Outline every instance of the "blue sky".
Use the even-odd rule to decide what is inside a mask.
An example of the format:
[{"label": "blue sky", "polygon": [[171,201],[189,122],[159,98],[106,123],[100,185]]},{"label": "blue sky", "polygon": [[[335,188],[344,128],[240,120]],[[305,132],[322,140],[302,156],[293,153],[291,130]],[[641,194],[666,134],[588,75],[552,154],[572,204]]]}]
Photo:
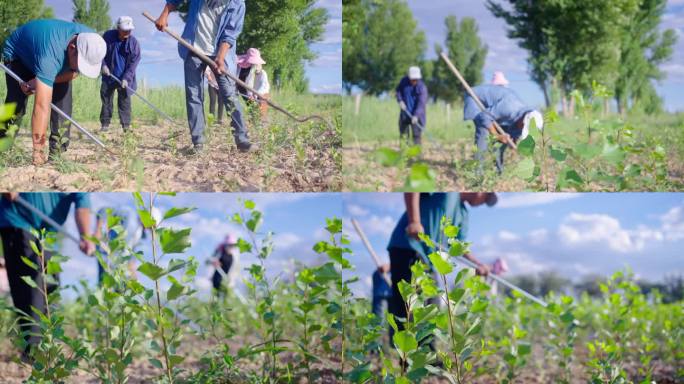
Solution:
[{"label": "blue sky", "polygon": [[[508,39],[506,34],[507,26],[503,20],[495,18],[486,8],[484,0],[408,0],[409,6],[412,10],[420,28],[425,31],[428,42],[428,58],[435,58],[434,43],[443,43],[446,32],[443,19],[448,15],[454,15],[460,19],[464,17],[472,17],[477,20],[480,32],[480,36],[489,47],[489,51],[484,69],[484,78],[488,81],[494,71],[503,71],[511,83],[510,87],[516,90],[530,104],[542,106],[544,102],[543,95],[538,86],[530,80],[527,70],[527,53],[517,46],[517,42]],[[684,111],[684,92],[680,92],[684,84],[684,0],[669,0],[661,27],[665,29],[672,28],[676,30],[679,37],[672,59],[661,68],[667,73],[667,78],[657,86],[658,93],[664,98],[666,109],[670,111]]]},{"label": "blue sky", "polygon": [[[151,23],[141,15],[143,11],[147,11],[156,18],[163,8],[165,2],[161,0],[110,0],[110,16],[114,22],[120,15],[128,15],[134,18],[136,26],[135,36],[140,40],[143,51],[143,58],[138,72],[139,78],[146,78],[149,85],[183,84],[183,74],[182,63],[177,53],[177,43],[171,38],[157,31]],[[306,67],[306,72],[310,82],[310,91],[317,93],[339,93],[341,89],[341,49],[342,7],[341,0],[318,0],[316,4],[328,10],[330,18],[322,41],[312,45],[312,49],[317,53],[318,58]],[[45,0],[46,5],[54,7],[56,17],[67,20],[71,20],[73,16],[72,0]],[[183,28],[183,23],[175,13],[170,19],[170,28],[180,33]],[[238,47],[240,53],[249,47]]]},{"label": "blue sky", "polygon": [[[668,274],[684,274],[684,256],[681,251],[684,247],[684,193],[500,193],[498,205],[490,209],[486,206],[471,208],[468,239],[473,254],[484,262],[490,263],[499,257],[504,258],[510,267],[509,275],[547,270],[553,270],[571,279],[577,279],[586,274],[607,275],[629,265],[638,277],[650,280],[660,280]],[[370,283],[369,277],[375,265],[349,222],[351,216],[357,219],[379,256],[389,263],[386,245],[398,219],[405,210],[402,193],[359,193],[343,195],[345,230],[350,236],[354,253],[353,261],[365,285]]]},{"label": "blue sky", "polygon": [[[244,237],[244,232],[229,221],[228,217],[239,210],[238,198],[253,199],[264,214],[263,232],[274,231],[275,252],[267,262],[267,266],[270,276],[290,277],[296,263],[314,264],[320,261],[311,248],[316,242],[327,238],[324,231],[325,219],[335,216],[341,217],[342,213],[341,199],[338,194],[276,193],[242,194],[218,193],[183,193],[173,197],[159,197],[158,205],[162,213],[172,206],[179,207],[197,207],[195,211],[169,221],[168,226],[187,228],[191,227],[192,246],[186,255],[195,257],[200,261],[200,266],[195,284],[197,289],[206,294],[210,288],[210,279],[214,269],[204,264],[217,246],[229,232]],[[61,279],[63,284],[75,283],[80,279],[85,279],[94,284],[96,280],[97,270],[97,263],[95,259],[84,256],[71,241],[65,240],[63,244],[63,252],[72,258],[65,264]],[[91,198],[94,213],[101,207],[129,207],[134,210],[134,203],[132,195],[128,193],[92,193]],[[257,260],[249,255],[241,255],[240,260],[240,269],[247,267]],[[78,233],[71,215],[65,225],[66,229],[74,234]],[[149,240],[143,240],[140,249],[151,259]]]}]

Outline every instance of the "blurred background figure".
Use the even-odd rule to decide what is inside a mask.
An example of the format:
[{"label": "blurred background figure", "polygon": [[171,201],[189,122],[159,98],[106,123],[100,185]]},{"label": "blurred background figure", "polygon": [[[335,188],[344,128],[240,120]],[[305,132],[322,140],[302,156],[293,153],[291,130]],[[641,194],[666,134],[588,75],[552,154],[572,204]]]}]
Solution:
[{"label": "blurred background figure", "polygon": [[4,296],[8,294],[9,292],[9,283],[7,277],[4,260],[4,258],[0,258],[0,296]]},{"label": "blurred background figure", "polygon": [[221,125],[222,124],[224,111],[224,104],[220,101],[219,90],[219,86],[215,76],[212,70],[208,66],[205,72],[207,79],[208,84],[209,104],[209,113],[216,118],[215,123]]},{"label": "blurred background figure", "polygon": [[[270,85],[266,71],[263,70],[263,67],[266,63],[262,58],[259,50],[255,48],[249,48],[245,54],[238,56],[238,62],[239,78],[259,94],[267,98],[270,97]],[[249,104],[258,106],[259,114],[262,124],[266,121],[267,117],[268,105],[264,100],[258,99],[257,95],[238,85],[238,89],[242,96]]]},{"label": "blurred background figure", "polygon": [[421,145],[422,132],[426,125],[426,111],[428,99],[428,89],[423,80],[420,68],[414,66],[409,68],[408,74],[401,79],[396,89],[396,98],[401,110],[399,121],[400,137],[408,140],[411,136],[414,145]]},{"label": "blurred background figure", "polygon": [[372,311],[376,318],[380,320],[384,319],[384,309],[389,307],[389,303],[392,296],[392,290],[389,284],[387,283],[385,275],[389,274],[390,268],[390,264],[384,264],[375,270],[372,276]]},{"label": "blurred background figure", "polygon": [[506,78],[503,72],[499,71],[495,71],[493,75],[491,82],[492,85],[507,86],[509,85],[509,81]]},{"label": "blurred background figure", "polygon": [[[508,266],[505,260],[501,258],[497,258],[490,269],[490,273],[501,277],[505,273],[509,271]],[[498,284],[494,279],[489,279],[488,283],[491,288],[491,295],[498,295]]]},{"label": "blurred background figure", "polygon": [[215,269],[212,279],[213,288],[217,294],[225,294],[227,288],[233,288],[235,283],[239,261],[239,253],[237,245],[238,241],[236,236],[228,233],[223,242],[218,245],[209,261]]}]

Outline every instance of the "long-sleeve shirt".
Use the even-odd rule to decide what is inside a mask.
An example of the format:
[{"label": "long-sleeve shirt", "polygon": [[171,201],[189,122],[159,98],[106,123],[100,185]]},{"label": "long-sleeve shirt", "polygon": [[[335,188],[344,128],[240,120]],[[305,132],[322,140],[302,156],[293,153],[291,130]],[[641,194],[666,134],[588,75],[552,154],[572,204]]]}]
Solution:
[{"label": "long-sleeve shirt", "polygon": [[[412,85],[407,75],[400,82],[396,89],[396,98],[398,102],[404,102],[412,116],[417,117],[422,125],[425,126],[426,120],[426,109],[428,98],[428,90],[425,84],[422,80],[418,80],[415,86]],[[410,119],[402,110],[401,115],[402,120],[406,120]]]},{"label": "long-sleeve shirt", "polygon": [[[226,70],[231,71],[234,75],[237,66],[236,43],[238,38],[242,31],[244,22],[245,8],[244,0],[228,0],[228,5],[220,16],[214,43],[217,52],[219,46],[223,43],[228,43],[230,48],[225,58]],[[189,0],[190,5],[186,22],[182,37],[193,46],[198,33],[200,14],[206,0]],[[178,48],[180,57],[184,60],[190,52],[187,48],[179,44]],[[176,6],[181,4],[183,0],[167,0],[167,3]]]},{"label": "long-sleeve shirt", "polygon": [[[37,79],[48,86],[52,87],[57,76],[69,70],[69,64],[66,53],[68,44],[74,36],[80,33],[93,32],[90,28],[80,24],[58,20],[33,20],[20,27],[11,34],[5,43],[2,56],[4,61],[19,61],[35,75]],[[31,79],[23,79],[27,81]]]},{"label": "long-sleeve shirt", "polygon": [[[109,68],[112,74],[122,81],[126,80],[130,89],[128,93],[137,88],[136,77],[136,70],[141,58],[141,51],[140,46],[136,38],[131,35],[125,40],[120,39],[117,30],[111,30],[104,33],[103,38],[107,45],[107,52],[103,64]],[[108,76],[103,76],[101,79],[109,85],[117,84],[115,80]]]},{"label": "long-sleeve shirt", "polygon": [[[91,207],[89,196],[87,193],[20,193],[20,197],[59,224],[63,224],[66,220],[72,204],[74,204],[76,209]],[[24,207],[18,204],[3,198],[0,201],[0,228],[17,228],[29,231],[32,229],[43,229],[56,230],[56,228],[52,228],[38,216]]]},{"label": "long-sleeve shirt", "polygon": [[514,91],[508,88],[500,86],[488,84],[473,87],[474,92],[483,104],[486,110],[482,112],[472,97],[466,93],[464,100],[464,120],[474,120],[475,126],[489,128],[495,120],[502,128],[506,129],[513,128],[516,122],[528,112],[534,110],[534,108],[527,106]]},{"label": "long-sleeve shirt", "polygon": [[[258,73],[256,71],[256,67],[252,66],[248,75],[245,82],[246,84],[257,91],[257,93],[262,95],[270,93],[270,86],[267,74],[263,69]],[[252,92],[248,92],[248,96],[252,96]]]}]

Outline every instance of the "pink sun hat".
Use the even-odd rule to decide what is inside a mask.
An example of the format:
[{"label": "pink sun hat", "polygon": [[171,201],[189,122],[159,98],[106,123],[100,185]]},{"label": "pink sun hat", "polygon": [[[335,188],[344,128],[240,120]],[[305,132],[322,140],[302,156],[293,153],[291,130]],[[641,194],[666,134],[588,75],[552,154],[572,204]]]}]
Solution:
[{"label": "pink sun hat", "polygon": [[508,266],[504,259],[499,258],[493,263],[492,268],[492,273],[496,275],[501,275],[506,272],[508,271]]},{"label": "pink sun hat", "polygon": [[238,56],[237,64],[242,68],[249,68],[250,66],[259,64],[264,66],[266,63],[262,58],[259,50],[255,48],[249,48],[245,54]]},{"label": "pink sun hat", "polygon": [[510,82],[505,78],[504,73],[500,71],[496,71],[493,75],[491,82],[491,84],[496,85],[507,86]]},{"label": "pink sun hat", "polygon": [[236,236],[232,234],[228,234],[225,238],[224,240],[224,244],[229,245],[236,245],[238,242],[238,240]]}]

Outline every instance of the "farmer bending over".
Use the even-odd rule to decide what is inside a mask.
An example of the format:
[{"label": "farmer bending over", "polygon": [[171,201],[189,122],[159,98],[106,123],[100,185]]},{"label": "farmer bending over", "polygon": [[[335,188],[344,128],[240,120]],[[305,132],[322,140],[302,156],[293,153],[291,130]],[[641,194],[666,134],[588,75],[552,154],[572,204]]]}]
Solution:
[{"label": "farmer bending over", "polygon": [[[418,235],[424,233],[436,244],[440,244],[441,234],[441,228],[440,224],[443,217],[447,217],[448,223],[459,228],[457,239],[464,242],[468,228],[468,210],[466,201],[472,208],[486,203],[490,207],[495,205],[497,201],[496,193],[453,193],[405,193],[404,198],[406,209],[393,231],[387,248],[389,252],[392,288],[392,296],[390,301],[389,310],[395,317],[406,318],[406,306],[398,288],[401,281],[411,282],[411,265],[420,260],[427,260],[427,255],[437,250],[430,249],[424,242],[420,241]],[[487,275],[490,267],[481,263],[470,254],[463,255],[478,266],[477,275]],[[403,330],[403,323],[396,324]],[[442,243],[443,248],[448,248],[447,244]]]},{"label": "farmer bending over", "polygon": [[[396,89],[396,97],[400,107],[399,128],[401,138],[410,135],[413,137],[413,144],[420,145],[422,133],[426,123],[426,108],[428,97],[428,89],[423,81],[420,67],[409,67],[408,75],[403,77]],[[409,125],[412,131],[409,134]]]},{"label": "farmer bending over", "polygon": [[[266,63],[262,58],[259,50],[255,48],[249,48],[246,54],[238,56],[239,78],[260,95],[266,98],[270,97],[270,85],[267,74],[262,68]],[[242,95],[246,102],[254,104],[258,106],[262,124],[267,119],[268,104],[265,100],[261,99],[255,94],[242,87],[238,86],[238,90]]]},{"label": "farmer bending over", "polygon": [[[220,91],[221,101],[232,115],[231,123],[236,144],[240,151],[246,152],[252,149],[243,119],[243,110],[236,94],[235,82],[222,74],[227,73],[235,74],[237,65],[236,42],[242,30],[245,11],[244,0],[189,0],[189,11],[182,37],[194,47],[214,61],[213,70],[216,76]],[[179,44],[179,54],[184,61],[186,104],[194,154],[203,151],[205,118],[203,109],[204,101],[203,82],[206,65],[201,59]],[[166,5],[156,22],[156,27],[162,32],[168,25],[169,14],[181,4],[183,0],[167,0]]]},{"label": "farmer bending over", "polygon": [[[5,103],[16,103],[15,117],[4,124],[4,128],[0,129],[0,137],[6,136],[9,125],[15,125],[25,112],[27,96],[35,94],[35,101],[32,117],[33,165],[43,165],[47,160],[45,154],[46,131],[49,117],[51,131],[49,141],[50,153],[51,157],[68,149],[70,130],[70,124],[55,112],[51,112],[51,102],[67,114],[72,115],[72,97],[71,82],[80,73],[90,78],[96,78],[100,72],[101,65],[106,52],[106,44],[100,36],[84,25],[58,20],[34,20],[20,27],[11,34],[5,43],[3,51],[3,60],[8,67],[26,82],[21,85],[6,73],[7,93]],[[64,132],[60,132],[60,126],[64,126]]]},{"label": "farmer bending over", "polygon": [[[12,299],[16,309],[32,317],[32,322],[22,316],[19,320],[19,327],[26,343],[22,358],[28,362],[31,348],[40,342],[40,317],[32,310],[32,306],[42,313],[47,312],[43,296],[38,289],[30,287],[21,277],[28,276],[40,286],[43,277],[40,272],[27,265],[21,258],[26,257],[35,264],[40,265],[39,255],[35,253],[31,244],[36,242],[36,238],[31,234],[31,230],[45,229],[55,231],[37,215],[14,201],[19,196],[59,224],[63,226],[73,203],[75,207],[75,220],[81,237],[79,248],[87,255],[91,255],[95,249],[94,243],[86,239],[90,238],[90,200],[87,193],[5,193],[0,201],[0,234]],[[52,292],[58,286],[47,283],[48,291]],[[45,250],[46,263],[50,256],[50,250]],[[58,275],[53,276],[58,282]]]},{"label": "farmer bending over", "polygon": [[[514,91],[500,85],[484,84],[473,88],[474,92],[485,107],[485,112],[481,111],[474,99],[467,92],[464,101],[464,120],[473,120],[475,127],[475,142],[478,148],[476,159],[480,161],[481,166],[484,161],[484,155],[488,149],[488,134],[494,135],[502,144],[496,156],[496,165],[499,175],[503,170],[504,154],[509,138],[516,142],[525,138],[529,133],[530,121],[534,120],[539,130],[543,129],[543,118],[541,113],[532,108],[525,105]],[[494,125],[495,120],[503,130],[505,134],[499,134]]]},{"label": "farmer bending over", "polygon": [[108,130],[113,113],[113,100],[114,92],[117,91],[118,116],[124,132],[130,128],[131,122],[131,100],[132,92],[137,88],[136,77],[136,69],[142,57],[138,40],[131,34],[134,29],[133,19],[128,16],[121,16],[117,22],[117,29],[105,32],[103,37],[107,45],[107,52],[102,67],[102,82],[100,94],[102,103],[100,118],[102,132]]},{"label": "farmer bending over", "polygon": [[[142,239],[146,238],[146,233],[140,219],[127,207],[103,207],[97,211],[94,237],[102,243],[108,244],[115,239],[125,240],[125,248],[121,250],[122,256],[128,257],[128,266],[129,276],[135,276],[135,258],[132,257],[131,251],[134,251]],[[109,247],[103,247],[99,245],[95,248],[102,256],[104,263],[110,263],[111,261],[108,252]],[[104,275],[106,271],[103,265],[97,259],[98,271],[98,286],[102,285]],[[156,222],[161,222],[161,216],[156,208],[154,208],[152,214]],[[110,223],[116,223],[111,226]]]}]

